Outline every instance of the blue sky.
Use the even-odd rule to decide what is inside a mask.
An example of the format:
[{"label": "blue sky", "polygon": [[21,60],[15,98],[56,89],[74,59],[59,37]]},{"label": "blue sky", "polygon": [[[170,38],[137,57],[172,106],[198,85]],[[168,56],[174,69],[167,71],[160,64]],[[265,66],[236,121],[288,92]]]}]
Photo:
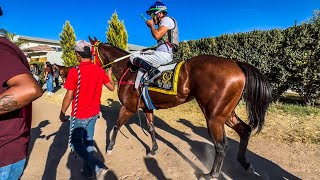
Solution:
[{"label": "blue sky", "polygon": [[[83,39],[88,40],[88,36],[95,36],[102,41],[106,42],[106,34],[107,22],[110,18],[113,12],[117,11],[120,20],[123,20],[128,33],[129,43],[146,46],[151,46],[155,44],[155,40],[151,36],[149,29],[145,24],[139,14],[143,14],[147,17],[145,12],[155,0],[79,0],[57,0],[53,1],[41,0],[16,1],[10,0],[1,0],[0,4],[3,10],[4,14],[0,19],[0,27],[6,29],[15,34],[57,40],[59,40],[59,36],[66,21],[69,20],[75,31],[77,40]],[[298,24],[307,20],[312,17],[313,11],[320,8],[320,0],[210,0],[162,0],[162,3],[166,4],[169,15],[175,18],[178,22],[180,41],[199,39],[205,37],[215,37],[224,34],[252,31],[256,29],[263,30],[278,28],[283,29],[294,25],[296,19]]]}]

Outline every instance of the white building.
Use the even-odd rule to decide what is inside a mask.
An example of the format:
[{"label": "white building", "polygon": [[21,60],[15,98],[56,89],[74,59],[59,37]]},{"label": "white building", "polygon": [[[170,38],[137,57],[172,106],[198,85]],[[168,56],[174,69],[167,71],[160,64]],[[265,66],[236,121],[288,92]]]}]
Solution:
[{"label": "white building", "polygon": [[[59,65],[63,65],[61,57],[62,55],[62,47],[61,49],[59,40],[53,40],[34,37],[18,35],[14,37],[14,40],[22,40],[26,42],[26,43],[20,46],[20,47],[25,53],[29,61],[33,61],[46,62],[55,63]],[[128,44],[128,48],[127,51],[130,52],[137,51],[145,48],[147,47],[132,44]]]}]

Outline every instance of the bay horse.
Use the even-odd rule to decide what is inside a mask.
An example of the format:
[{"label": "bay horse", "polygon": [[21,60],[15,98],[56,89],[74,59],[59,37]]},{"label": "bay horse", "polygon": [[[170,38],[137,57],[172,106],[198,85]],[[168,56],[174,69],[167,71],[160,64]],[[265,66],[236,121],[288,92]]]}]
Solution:
[{"label": "bay horse", "polygon": [[[237,160],[247,172],[254,172],[252,165],[246,161],[246,152],[249,138],[252,131],[257,128],[257,133],[260,132],[264,124],[266,112],[272,100],[271,91],[271,85],[264,75],[255,67],[245,62],[236,61],[211,55],[199,55],[184,62],[180,69],[178,77],[178,82],[177,95],[170,95],[149,91],[150,96],[156,109],[164,109],[173,107],[190,101],[195,98],[206,119],[208,131],[213,141],[216,153],[212,168],[209,174],[204,175],[205,178],[215,178],[219,176],[228,145],[224,126],[225,124],[235,130],[240,137],[239,150]],[[94,37],[94,40],[89,37],[93,50],[94,62],[102,67],[109,65],[112,67],[114,75],[118,81],[118,96],[122,105],[120,109],[119,116],[115,125],[113,131],[107,151],[111,151],[115,143],[116,137],[120,127],[126,123],[130,117],[138,111],[137,107],[141,108],[146,115],[152,142],[152,149],[149,154],[154,154],[158,148],[155,136],[155,132],[153,110],[149,110],[143,102],[139,100],[141,92],[134,88],[134,83],[137,73],[129,70],[132,65],[129,60],[129,53],[119,48],[107,43],[102,43]],[[243,95],[245,101],[249,124],[247,124],[236,115],[235,109]],[[128,57],[118,62],[119,58],[127,56]]]}]

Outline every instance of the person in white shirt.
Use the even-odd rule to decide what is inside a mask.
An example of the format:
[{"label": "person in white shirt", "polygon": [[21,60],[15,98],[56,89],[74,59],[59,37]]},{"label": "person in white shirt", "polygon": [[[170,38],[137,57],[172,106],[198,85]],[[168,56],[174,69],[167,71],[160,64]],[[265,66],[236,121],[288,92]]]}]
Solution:
[{"label": "person in white shirt", "polygon": [[[171,17],[167,17],[167,8],[164,4],[159,1],[157,1],[145,12],[152,17],[151,19],[146,21],[147,26],[150,28],[152,36],[157,40],[157,47],[154,49],[150,49],[146,51],[139,53],[133,54],[130,58],[131,63],[143,69],[148,72],[148,82],[152,82],[160,73],[158,67],[162,65],[168,64],[173,61],[173,53],[178,50],[178,29],[176,21]],[[155,25],[159,26],[156,29]]]}]

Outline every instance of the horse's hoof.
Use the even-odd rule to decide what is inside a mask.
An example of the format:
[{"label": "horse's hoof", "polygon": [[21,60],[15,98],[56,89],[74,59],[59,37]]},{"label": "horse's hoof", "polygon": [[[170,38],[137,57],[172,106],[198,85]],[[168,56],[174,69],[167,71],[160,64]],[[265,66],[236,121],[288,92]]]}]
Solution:
[{"label": "horse's hoof", "polygon": [[156,152],[152,150],[147,154],[147,157],[152,157],[156,155]]},{"label": "horse's hoof", "polygon": [[210,174],[203,174],[198,178],[201,180],[213,180],[217,178],[219,176],[215,177],[214,177]]},{"label": "horse's hoof", "polygon": [[112,150],[108,150],[106,151],[107,155],[110,155],[112,152]]},{"label": "horse's hoof", "polygon": [[106,151],[107,155],[110,155],[115,148],[110,148],[109,150],[109,147]]}]

